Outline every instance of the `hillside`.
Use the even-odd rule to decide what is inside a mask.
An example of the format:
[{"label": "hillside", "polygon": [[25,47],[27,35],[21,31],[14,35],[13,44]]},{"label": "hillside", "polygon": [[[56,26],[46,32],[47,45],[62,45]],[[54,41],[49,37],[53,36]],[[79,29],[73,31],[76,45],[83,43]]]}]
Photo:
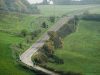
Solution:
[{"label": "hillside", "polygon": [[39,12],[36,6],[32,5],[31,5],[25,0],[0,0],[0,10],[5,11],[13,11],[25,13],[38,13]]},{"label": "hillside", "polygon": [[63,49],[60,49],[56,50],[55,55],[57,55],[57,57],[62,58],[64,62],[64,64],[59,64],[61,65],[54,63],[49,63],[48,66],[57,70],[63,71],[67,72],[68,71],[80,72],[84,74],[82,75],[100,75],[100,63],[99,65],[100,61],[100,45],[99,47],[100,41],[100,22],[96,21],[87,21],[81,20],[79,23],[78,30],[74,33],[73,33],[70,35],[64,38],[64,45]]}]

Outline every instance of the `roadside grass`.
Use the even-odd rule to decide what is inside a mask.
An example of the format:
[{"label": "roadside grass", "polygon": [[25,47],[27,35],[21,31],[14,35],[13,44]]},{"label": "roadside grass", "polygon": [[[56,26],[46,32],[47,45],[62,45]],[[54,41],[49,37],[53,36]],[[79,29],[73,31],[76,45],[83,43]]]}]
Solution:
[{"label": "roadside grass", "polygon": [[98,7],[89,11],[90,13],[95,14],[100,14],[100,6],[98,6]]},{"label": "roadside grass", "polygon": [[[24,48],[20,50],[18,52],[20,51],[20,55],[22,53],[30,47],[33,43],[34,42],[46,31],[47,31],[48,28],[47,29],[41,28],[42,23],[45,21],[48,25],[49,28],[50,27],[54,24],[52,23],[48,20],[48,17],[44,17],[42,16],[36,15],[16,14],[11,13],[7,14],[3,13],[5,14],[0,14],[0,52],[1,50],[0,55],[0,75],[35,75],[35,73],[30,71],[30,70],[22,68],[16,61],[15,56],[13,53],[13,51],[10,47],[12,46],[10,45],[13,45],[21,43],[24,45]],[[35,31],[36,30],[41,29],[42,32],[35,38],[34,39],[33,41],[32,39],[32,43],[28,44],[26,42],[26,38],[22,37],[19,37],[14,35],[8,34],[11,33],[20,33],[22,29],[26,29],[30,34],[31,31]]]},{"label": "roadside grass", "polygon": [[64,47],[65,48],[56,50],[55,55],[56,55],[64,60],[64,64],[58,65],[60,64],[48,63],[49,68],[50,67],[58,70],[65,71],[69,71],[82,72],[83,74],[84,75],[100,75],[100,22],[92,21],[85,21],[81,20],[79,23],[79,27],[77,31],[64,38]]},{"label": "roadside grass", "polygon": [[19,41],[23,41],[23,38],[17,37],[6,33],[0,32],[0,75],[36,75],[30,71],[19,66],[15,59],[13,58],[13,54],[11,49],[10,46],[11,44],[15,43],[19,43]]},{"label": "roadside grass", "polygon": [[0,30],[13,33],[17,33],[24,29],[25,29],[29,32],[41,29],[42,31],[46,29],[42,29],[41,26],[44,21],[47,22],[45,23],[49,25],[47,26],[50,26],[54,23],[51,23],[48,19],[48,17],[44,17],[36,15],[37,16],[31,15],[24,15],[20,14],[22,15],[18,14],[14,15],[16,14],[0,14],[1,17],[0,22]]}]

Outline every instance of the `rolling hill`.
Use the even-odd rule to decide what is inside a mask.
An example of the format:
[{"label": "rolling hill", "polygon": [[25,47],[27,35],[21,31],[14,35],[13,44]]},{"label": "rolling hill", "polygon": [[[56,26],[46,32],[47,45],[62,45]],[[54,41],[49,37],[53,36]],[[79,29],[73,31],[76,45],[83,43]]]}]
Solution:
[{"label": "rolling hill", "polygon": [[25,13],[35,13],[39,12],[39,11],[35,5],[33,5],[29,4],[26,0],[0,0],[0,11],[13,11]]}]

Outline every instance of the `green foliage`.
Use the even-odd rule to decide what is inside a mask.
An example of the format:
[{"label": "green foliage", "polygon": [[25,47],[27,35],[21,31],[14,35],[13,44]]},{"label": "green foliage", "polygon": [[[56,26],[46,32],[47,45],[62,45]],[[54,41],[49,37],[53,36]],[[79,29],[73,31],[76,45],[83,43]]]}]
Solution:
[{"label": "green foliage", "polygon": [[[100,65],[99,63],[100,59],[100,48],[99,44],[100,44],[98,41],[100,41],[100,22],[94,21],[85,21],[81,20],[79,23],[78,30],[74,33],[73,33],[70,35],[64,38],[64,45],[63,49],[59,49],[55,51],[55,55],[56,55],[64,60],[64,64],[60,65],[55,64],[53,63],[49,63],[48,66],[55,69],[65,71],[65,72],[67,71],[80,72],[86,75],[99,75],[100,73],[99,74],[100,68],[99,69]],[[95,68],[95,72],[94,70]]]},{"label": "green foliage", "polygon": [[42,4],[45,5],[49,4],[48,3],[48,1],[47,0],[43,0]]},{"label": "green foliage", "polygon": [[51,16],[49,20],[54,23],[55,21],[55,17],[52,16],[52,18]]},{"label": "green foliage", "polygon": [[47,61],[47,57],[44,53],[40,52],[37,52],[36,54],[31,57],[33,58],[31,58],[34,64],[43,64],[47,62],[48,60]]},{"label": "green foliage", "polygon": [[31,43],[32,41],[31,36],[27,36],[26,39],[27,44]]},{"label": "green foliage", "polygon": [[84,14],[82,17],[83,20],[89,20],[96,21],[100,21],[100,14]]},{"label": "green foliage", "polygon": [[57,33],[53,31],[49,31],[48,34],[50,36],[50,40],[53,41],[54,47],[57,48],[62,48],[63,47],[63,43],[61,37],[59,37]]},{"label": "green foliage", "polygon": [[27,30],[23,29],[20,34],[21,36],[26,37],[28,33]]},{"label": "green foliage", "polygon": [[43,48],[43,52],[48,56],[52,56],[54,53],[54,47],[52,41],[48,41],[44,44]]},{"label": "green foliage", "polygon": [[47,26],[46,22],[43,22],[41,27],[44,28],[48,28],[48,24]]},{"label": "green foliage", "polygon": [[75,4],[73,5],[78,4],[100,4],[100,1],[98,0],[83,0],[79,1],[69,0],[53,0],[55,4],[65,5],[68,4],[68,5],[71,4]]}]

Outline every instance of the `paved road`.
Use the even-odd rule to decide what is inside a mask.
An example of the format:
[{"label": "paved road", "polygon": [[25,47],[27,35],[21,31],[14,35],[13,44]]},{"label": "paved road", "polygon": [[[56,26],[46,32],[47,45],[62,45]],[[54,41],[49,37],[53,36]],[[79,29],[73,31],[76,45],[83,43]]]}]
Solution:
[{"label": "paved road", "polygon": [[[40,47],[41,48],[44,44],[46,42],[43,42],[49,39],[49,35],[48,37],[47,33],[44,33],[40,38],[40,39],[35,42],[31,47],[20,56],[20,60],[26,64],[33,67],[34,68],[38,70],[40,70],[48,74],[53,75],[59,75],[53,72],[38,66],[36,66],[32,63],[31,59],[32,55],[36,53]],[[68,17],[63,17],[65,18],[61,18],[54,26],[53,24],[53,28],[52,26],[48,31],[56,31],[60,29],[68,20],[67,21]]]},{"label": "paved road", "polygon": [[[36,69],[46,73],[50,75],[59,75],[57,73],[53,72],[41,67],[37,66],[36,66],[33,64],[31,59],[32,55],[36,53],[39,49],[40,48],[44,45],[45,41],[49,39],[49,35],[48,37],[47,33],[44,33],[31,47],[20,56],[20,60],[24,63],[30,66],[31,66]],[[72,18],[74,15],[78,15],[83,13],[83,11],[79,11],[72,14],[69,14],[69,16],[61,18],[56,24],[51,27],[48,31],[58,31],[64,24],[68,22],[68,20]]]}]

